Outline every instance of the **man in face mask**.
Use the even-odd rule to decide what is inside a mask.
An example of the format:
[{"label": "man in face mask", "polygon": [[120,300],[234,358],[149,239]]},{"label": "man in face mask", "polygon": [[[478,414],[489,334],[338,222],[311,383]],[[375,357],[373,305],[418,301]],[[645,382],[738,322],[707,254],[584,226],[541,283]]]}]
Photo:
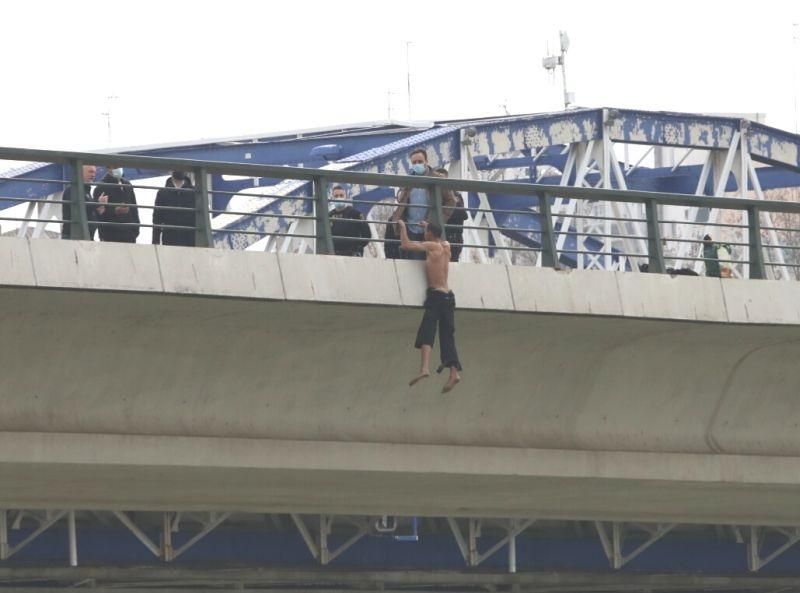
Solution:
[{"label": "man in face mask", "polygon": [[121,166],[108,167],[105,175],[94,190],[93,195],[97,201],[103,193],[107,195],[109,204],[99,216],[98,232],[101,241],[135,243],[139,233],[139,215],[134,191],[130,182],[123,177],[123,170]]},{"label": "man in face mask", "polygon": [[[422,188],[412,188],[406,187],[399,191],[397,197],[398,206],[388,221],[395,223],[401,220],[406,222],[408,234],[410,241],[424,241],[423,221],[432,224],[437,224],[435,195],[432,191]],[[437,176],[428,164],[427,152],[422,147],[412,151],[409,156],[410,164],[409,171],[410,175],[429,176]],[[451,190],[441,190],[444,221],[448,220],[455,205],[455,196]],[[417,251],[408,251],[400,249],[399,257],[406,259],[424,259],[424,253]],[[394,225],[388,225],[387,230],[387,239],[397,237],[396,230],[390,228]],[[387,243],[387,257],[392,257],[393,250],[390,243]]]},{"label": "man in face mask", "polygon": [[[153,215],[153,229],[152,244],[187,246],[195,246],[196,232],[194,228],[196,223],[195,206],[195,194],[192,183],[185,172],[180,170],[174,170],[165,183],[165,188],[158,191],[155,202],[155,209]],[[185,229],[165,228],[161,225],[172,227],[190,227]],[[186,210],[179,210],[165,209],[165,207],[174,208],[186,208]]]},{"label": "man in face mask", "polygon": [[365,220],[363,214],[354,207],[342,185],[337,185],[332,188],[331,204],[333,208],[329,213],[333,238],[334,252],[337,255],[361,257],[364,249],[371,238],[371,232],[368,224]]}]

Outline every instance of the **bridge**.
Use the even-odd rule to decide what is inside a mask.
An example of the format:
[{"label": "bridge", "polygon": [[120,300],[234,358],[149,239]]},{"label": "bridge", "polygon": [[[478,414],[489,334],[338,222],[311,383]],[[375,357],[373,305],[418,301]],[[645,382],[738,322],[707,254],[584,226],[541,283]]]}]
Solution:
[{"label": "bridge", "polygon": [[[103,589],[204,588],[444,590],[669,591],[706,589],[770,591],[797,586],[800,532],[797,411],[798,283],[764,279],[777,245],[762,245],[763,212],[798,213],[799,205],[761,200],[570,188],[466,180],[420,179],[379,174],[110,155],[38,152],[78,170],[81,162],[198,171],[305,179],[312,184],[314,234],[307,240],[320,255],[8,238],[0,240],[0,287],[4,300],[0,409],[0,583],[32,592],[79,584]],[[338,180],[366,185],[410,185],[498,194],[515,191],[536,219],[535,244],[507,246],[536,253],[533,265],[454,263],[450,279],[458,299],[457,336],[466,378],[453,394],[441,396],[436,378],[412,391],[405,385],[418,360],[411,346],[425,287],[418,262],[324,256],[331,241],[324,185]],[[651,272],[667,272],[659,206],[684,204],[746,213],[741,280],[636,273],[643,262]],[[644,219],[616,219],[630,230],[638,251],[597,249],[617,261],[617,272],[567,268],[556,236],[578,232],[554,221],[561,198],[642,206]],[[215,244],[207,188],[199,184],[196,212],[198,244]]]}]

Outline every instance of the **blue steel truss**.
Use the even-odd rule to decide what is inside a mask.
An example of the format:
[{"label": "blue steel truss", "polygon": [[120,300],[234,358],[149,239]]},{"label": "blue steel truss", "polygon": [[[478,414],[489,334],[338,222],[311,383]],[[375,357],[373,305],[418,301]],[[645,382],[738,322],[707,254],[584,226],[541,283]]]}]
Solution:
[{"label": "blue steel truss", "polygon": [[[579,109],[563,112],[419,123],[383,122],[159,146],[124,149],[115,152],[140,155],[344,169],[367,172],[408,174],[408,152],[415,147],[426,148],[432,166],[446,166],[461,159],[465,131],[469,131],[469,144],[478,171],[516,170],[519,182],[561,183],[561,175],[539,175],[545,166],[561,171],[565,168],[567,147],[579,142],[602,141],[605,132],[612,142],[660,146],[724,150],[730,148],[740,133],[745,133],[751,158],[762,165],[756,169],[762,190],[800,186],[800,136],[740,118],[611,108],[607,109]],[[220,212],[228,206],[233,193],[255,188],[272,188],[281,199],[251,199],[245,211],[257,213],[309,214],[310,203],[290,199],[294,196],[311,196],[309,183],[289,183],[276,179],[227,179],[217,174],[209,181],[214,193],[211,208]],[[0,196],[0,208],[15,204],[1,198],[40,198],[60,191],[70,174],[61,165],[40,165],[33,163],[0,173]],[[702,177],[701,165],[680,165],[676,167],[638,167],[626,173],[627,189],[694,194]],[[529,245],[536,245],[538,223],[534,216],[496,215],[498,225],[507,228],[502,234]],[[352,196],[370,203],[358,205],[366,215],[373,204],[392,197],[392,188],[349,187]],[[265,219],[246,215],[224,217],[221,229],[264,232]],[[215,242],[241,248],[255,242],[257,237],[217,232]],[[165,172],[127,169],[126,177],[133,181],[160,176]],[[509,196],[488,196],[493,208],[510,209]],[[704,187],[706,195],[714,195],[714,180],[709,175]],[[595,186],[600,180],[600,173],[590,171],[585,180]],[[736,183],[730,174],[725,190],[735,190]],[[477,196],[469,196],[469,206],[477,206]],[[285,230],[289,223],[283,218],[279,227]],[[612,187],[618,184],[612,176]]]}]

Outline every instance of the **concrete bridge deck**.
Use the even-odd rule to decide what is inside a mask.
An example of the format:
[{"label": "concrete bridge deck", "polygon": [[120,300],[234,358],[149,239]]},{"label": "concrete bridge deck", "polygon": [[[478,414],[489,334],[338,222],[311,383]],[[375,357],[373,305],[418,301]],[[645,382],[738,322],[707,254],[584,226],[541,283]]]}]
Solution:
[{"label": "concrete bridge deck", "polygon": [[797,523],[800,488],[800,284],[786,282],[744,281],[462,264],[452,266],[452,285],[458,299],[457,335],[466,378],[452,395],[440,396],[438,377],[412,391],[405,385],[419,361],[411,347],[425,287],[419,263],[60,241],[5,239],[0,240],[0,294],[3,301],[0,388],[0,508],[183,509],[564,518],[776,525]]}]

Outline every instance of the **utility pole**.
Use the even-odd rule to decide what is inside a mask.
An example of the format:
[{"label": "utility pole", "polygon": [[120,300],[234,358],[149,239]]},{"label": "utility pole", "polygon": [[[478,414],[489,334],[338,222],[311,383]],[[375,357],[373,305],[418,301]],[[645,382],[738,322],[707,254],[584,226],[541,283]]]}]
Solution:
[{"label": "utility pole", "polygon": [[568,92],[565,63],[565,57],[570,45],[570,41],[566,31],[559,31],[560,47],[560,55],[556,56],[549,55],[542,59],[542,66],[549,71],[554,71],[557,67],[561,66],[564,106],[565,110],[569,108],[570,104],[574,102],[573,94]]},{"label": "utility pole", "polygon": [[800,133],[798,126],[798,71],[800,59],[800,23],[793,23],[793,58],[792,62],[793,78],[793,92],[794,114],[794,122],[795,134]]},{"label": "utility pole", "polygon": [[413,43],[410,41],[406,41],[406,55],[407,77],[407,88],[408,110],[408,119],[411,120],[412,118],[412,111],[411,88],[410,61],[410,45]]},{"label": "utility pole", "polygon": [[105,97],[106,101],[106,111],[101,114],[106,117],[107,127],[107,141],[109,148],[112,144],[112,126],[111,119],[112,117],[111,102],[120,98],[114,95],[110,95]]}]

